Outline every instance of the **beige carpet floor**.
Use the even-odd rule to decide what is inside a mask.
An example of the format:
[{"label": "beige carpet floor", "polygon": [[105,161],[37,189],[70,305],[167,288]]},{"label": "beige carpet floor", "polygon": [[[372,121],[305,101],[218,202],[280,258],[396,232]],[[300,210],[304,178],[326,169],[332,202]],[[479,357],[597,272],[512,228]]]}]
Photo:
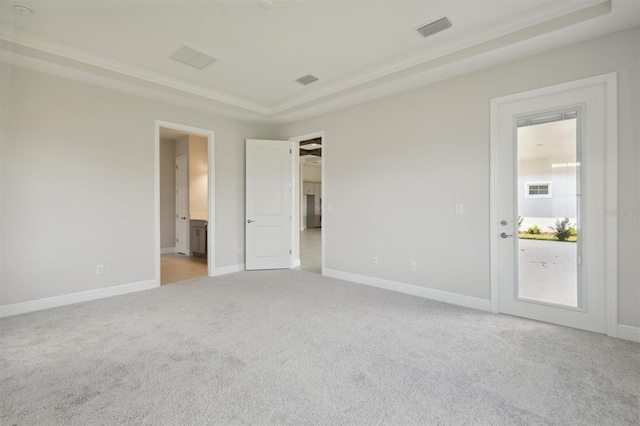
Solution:
[{"label": "beige carpet floor", "polygon": [[0,319],[0,425],[100,425],[313,424],[586,425],[640,425],[640,344],[543,323],[468,309],[297,271],[246,272],[170,285],[147,291]]}]

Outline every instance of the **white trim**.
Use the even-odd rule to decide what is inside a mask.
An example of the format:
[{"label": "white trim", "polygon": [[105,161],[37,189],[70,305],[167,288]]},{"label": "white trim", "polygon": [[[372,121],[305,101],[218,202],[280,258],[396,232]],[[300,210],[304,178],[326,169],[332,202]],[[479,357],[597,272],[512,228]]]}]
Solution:
[{"label": "white trim", "polygon": [[255,112],[205,98],[199,98],[188,93],[172,92],[166,91],[161,87],[147,87],[112,76],[107,76],[77,69],[69,66],[11,52],[0,50],[0,62],[71,80],[102,87],[121,92],[171,104],[240,120],[265,123],[270,121],[268,115]]},{"label": "white trim", "polygon": [[290,268],[296,268],[296,258],[299,262],[300,256],[300,225],[300,194],[302,190],[300,183],[300,168],[299,141],[289,138],[291,152],[290,161],[290,223]]},{"label": "white trim", "polygon": [[148,280],[139,282],[120,285],[85,291],[19,303],[8,305],[0,306],[0,318],[10,316],[52,308],[78,303],[146,290],[159,287],[157,280]]},{"label": "white trim", "polygon": [[366,276],[330,269],[323,268],[323,275],[334,278],[366,285],[381,288],[415,296],[461,306],[486,311],[490,311],[491,305],[490,300],[481,299],[449,292],[398,282],[392,281]]},{"label": "white trim", "polygon": [[[208,276],[212,276],[215,269],[215,171],[215,132],[212,130],[159,120],[155,120],[154,159],[155,173],[154,177],[155,187],[155,238],[156,280],[160,283],[161,272],[160,223],[160,127],[168,128],[189,133],[207,136],[208,168],[207,166],[208,180],[208,197],[207,256]],[[186,255],[191,255],[189,251]]]},{"label": "white trim", "polygon": [[223,267],[217,268],[214,270],[210,276],[217,276],[224,275],[237,272],[245,271],[245,264],[243,263],[241,264],[231,265]]},{"label": "white trim", "polygon": [[498,172],[497,168],[498,160],[498,109],[501,102],[497,99],[491,99],[490,102],[490,229],[489,233],[490,251],[490,301],[492,313],[499,313],[498,282],[499,271],[497,259],[498,259],[498,240],[492,236],[498,235]]},{"label": "white trim", "polygon": [[327,212],[325,195],[326,191],[325,167],[326,157],[326,140],[325,131],[317,131],[310,133],[288,138],[292,144],[292,148],[299,155],[294,155],[292,161],[292,193],[291,210],[293,218],[291,222],[291,229],[292,241],[291,246],[292,250],[291,257],[291,268],[295,268],[301,266],[300,259],[300,231],[302,228],[300,214],[301,192],[300,181],[299,143],[306,140],[318,138],[322,138],[322,158],[321,181],[322,219],[321,232],[321,270],[324,270],[325,258],[325,238],[326,216]]},{"label": "white trim", "polygon": [[[617,97],[617,73],[613,72],[603,76],[606,86],[606,161],[606,209],[610,211],[617,208],[618,186],[617,188],[618,176],[617,151],[618,140]],[[606,251],[607,255],[606,264],[607,308],[607,334],[612,337],[618,337],[620,328],[616,326],[618,320],[617,247],[618,215],[607,218],[606,229]]]},{"label": "white trim", "polygon": [[[604,84],[606,93],[606,171],[607,175],[606,202],[605,208],[609,211],[617,209],[617,122],[617,71],[606,74],[600,75],[523,92],[496,98],[490,99],[490,230],[491,312],[499,313],[498,298],[498,249],[497,244],[498,226],[497,168],[498,126],[498,110],[501,105],[527,99],[561,92]],[[617,294],[617,217],[611,216],[605,225],[607,258],[605,262],[606,274],[606,289],[607,299],[606,303],[607,335],[611,337],[617,337],[619,330],[617,322],[618,311]]]},{"label": "white trim", "polygon": [[[587,7],[571,5],[558,6],[516,19],[497,33],[493,30],[488,30],[482,34],[475,34],[450,46],[417,54],[398,62],[356,75],[340,82],[321,86],[316,90],[278,102],[273,105],[262,104],[138,67],[100,55],[0,25],[0,39],[36,50],[30,54],[33,59],[44,56],[41,52],[57,56],[57,63],[64,63],[68,59],[122,75],[112,77],[98,76],[103,80],[126,82],[132,78],[150,82],[202,98],[230,110],[235,109],[271,120],[286,117],[288,121],[306,118],[343,108],[480,69],[561,47],[568,43],[574,43],[606,34],[606,29],[587,35],[574,24],[617,12],[611,8],[611,1],[605,1]],[[548,34],[561,31],[564,37],[544,37]],[[59,66],[76,71],[80,69],[64,65]],[[178,97],[173,97],[173,102],[178,101]],[[12,56],[23,56],[13,52]]]},{"label": "white trim", "polygon": [[92,65],[107,70],[121,74],[125,76],[143,80],[226,104],[258,113],[266,114],[270,111],[263,105],[198,85],[191,83],[186,80],[176,78],[155,72],[84,50],[19,31],[13,28],[7,32],[4,27],[0,27],[0,38],[7,41],[61,57]]},{"label": "white trim", "polygon": [[176,253],[176,247],[170,247],[166,248],[161,248],[161,254],[171,254]]},{"label": "white trim", "polygon": [[[611,12],[611,5],[607,1],[578,9],[574,7],[564,9],[559,16],[550,11],[538,12],[545,15],[522,17],[519,23],[513,22],[511,27],[514,31],[504,31],[499,34],[480,34],[476,33],[464,42],[459,42],[456,47],[442,48],[434,47],[405,59],[376,69],[370,70],[328,86],[284,100],[272,106],[268,113],[272,117],[276,115],[304,108],[309,104],[337,96],[342,96],[361,87],[374,84],[383,85],[387,82],[396,80],[407,79],[407,75],[424,74],[438,70],[446,70],[436,81],[451,78],[452,71],[448,68],[467,60],[478,58],[481,63],[480,68],[488,67],[501,62],[513,61],[523,56],[522,53],[532,55],[540,51],[524,52],[522,46],[502,61],[497,61],[497,53],[502,49],[506,49],[555,31],[560,31],[570,26]],[[543,50],[551,50],[561,46],[555,45]],[[409,90],[408,86],[401,90]]]},{"label": "white trim", "polygon": [[620,339],[627,340],[640,343],[640,327],[618,324],[617,327],[617,336],[611,336],[616,337]]}]

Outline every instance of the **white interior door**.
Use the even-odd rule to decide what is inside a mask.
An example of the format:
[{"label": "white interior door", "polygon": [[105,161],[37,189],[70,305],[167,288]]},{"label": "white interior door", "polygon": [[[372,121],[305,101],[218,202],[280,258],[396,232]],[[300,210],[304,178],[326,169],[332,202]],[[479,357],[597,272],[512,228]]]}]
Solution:
[{"label": "white interior door", "polygon": [[291,145],[289,141],[267,140],[246,140],[246,214],[245,218],[246,252],[245,266],[247,270],[290,268],[291,242],[290,234],[291,220]]},{"label": "white interior door", "polygon": [[[602,333],[607,333],[606,212],[606,92],[602,84],[565,90],[500,104],[493,119],[497,137],[492,166],[496,173],[492,189],[497,200],[493,214],[492,234],[497,274],[498,308],[500,312]],[[576,242],[547,241],[524,239],[535,236],[536,226],[553,238],[551,227],[567,217],[569,226],[576,228]],[[522,232],[530,232],[518,239],[518,221],[522,217]]]},{"label": "white interior door", "polygon": [[176,252],[188,255],[190,254],[189,245],[189,216],[190,218],[189,209],[188,164],[188,156],[181,156],[176,158]]}]

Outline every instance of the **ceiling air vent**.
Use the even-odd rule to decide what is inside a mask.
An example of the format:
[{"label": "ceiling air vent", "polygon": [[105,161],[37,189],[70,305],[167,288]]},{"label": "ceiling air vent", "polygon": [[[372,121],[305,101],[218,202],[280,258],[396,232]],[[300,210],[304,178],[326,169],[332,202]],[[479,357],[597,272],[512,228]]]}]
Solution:
[{"label": "ceiling air vent", "polygon": [[307,75],[297,79],[296,81],[301,84],[303,85],[307,85],[314,82],[318,80],[318,78],[314,76],[309,74],[310,75]]},{"label": "ceiling air vent", "polygon": [[416,30],[421,36],[425,38],[435,34],[446,29],[450,28],[452,25],[451,21],[445,17],[425,25],[416,28]]},{"label": "ceiling air vent", "polygon": [[203,54],[185,46],[182,47],[170,57],[173,59],[184,64],[194,67],[201,70],[216,61],[216,59],[207,55]]}]

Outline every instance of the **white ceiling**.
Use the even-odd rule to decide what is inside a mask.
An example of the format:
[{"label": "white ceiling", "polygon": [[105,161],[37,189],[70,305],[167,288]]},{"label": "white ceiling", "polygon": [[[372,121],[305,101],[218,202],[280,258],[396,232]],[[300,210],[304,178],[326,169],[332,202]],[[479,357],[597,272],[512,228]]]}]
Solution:
[{"label": "white ceiling", "polygon": [[306,165],[311,166],[317,167],[321,167],[322,165],[322,157],[315,156],[309,155],[305,155],[300,157],[300,161]]},{"label": "white ceiling", "polygon": [[310,151],[322,148],[321,144],[314,143],[312,144],[304,145],[300,145],[300,149],[303,150]]},{"label": "white ceiling", "polygon": [[[414,77],[481,55],[504,61],[536,49],[547,49],[640,24],[640,1],[636,0],[411,0],[273,0],[273,8],[267,12],[259,8],[257,0],[209,1],[179,0],[0,0],[0,38],[8,42],[2,48],[24,56],[43,57],[42,52],[52,53],[60,58],[59,63],[80,69],[79,64],[90,64],[116,73],[108,76],[135,83],[151,82],[192,95],[201,100],[266,119],[295,117],[295,113],[306,109],[322,112],[356,102],[402,90],[425,82]],[[174,61],[169,57],[184,45],[215,58],[216,62],[201,70]],[[416,27],[445,16],[452,21],[453,27],[424,40],[414,31]],[[18,2],[36,11],[30,16],[18,15],[12,8]],[[318,76],[320,80],[305,87],[294,80],[307,74]],[[514,33],[524,28],[530,31]]]},{"label": "white ceiling", "polygon": [[577,135],[576,124],[576,119],[565,120],[522,127],[518,128],[517,138],[518,140],[518,158],[521,161],[534,160],[548,160],[549,167],[554,162],[576,162],[576,139]]}]

